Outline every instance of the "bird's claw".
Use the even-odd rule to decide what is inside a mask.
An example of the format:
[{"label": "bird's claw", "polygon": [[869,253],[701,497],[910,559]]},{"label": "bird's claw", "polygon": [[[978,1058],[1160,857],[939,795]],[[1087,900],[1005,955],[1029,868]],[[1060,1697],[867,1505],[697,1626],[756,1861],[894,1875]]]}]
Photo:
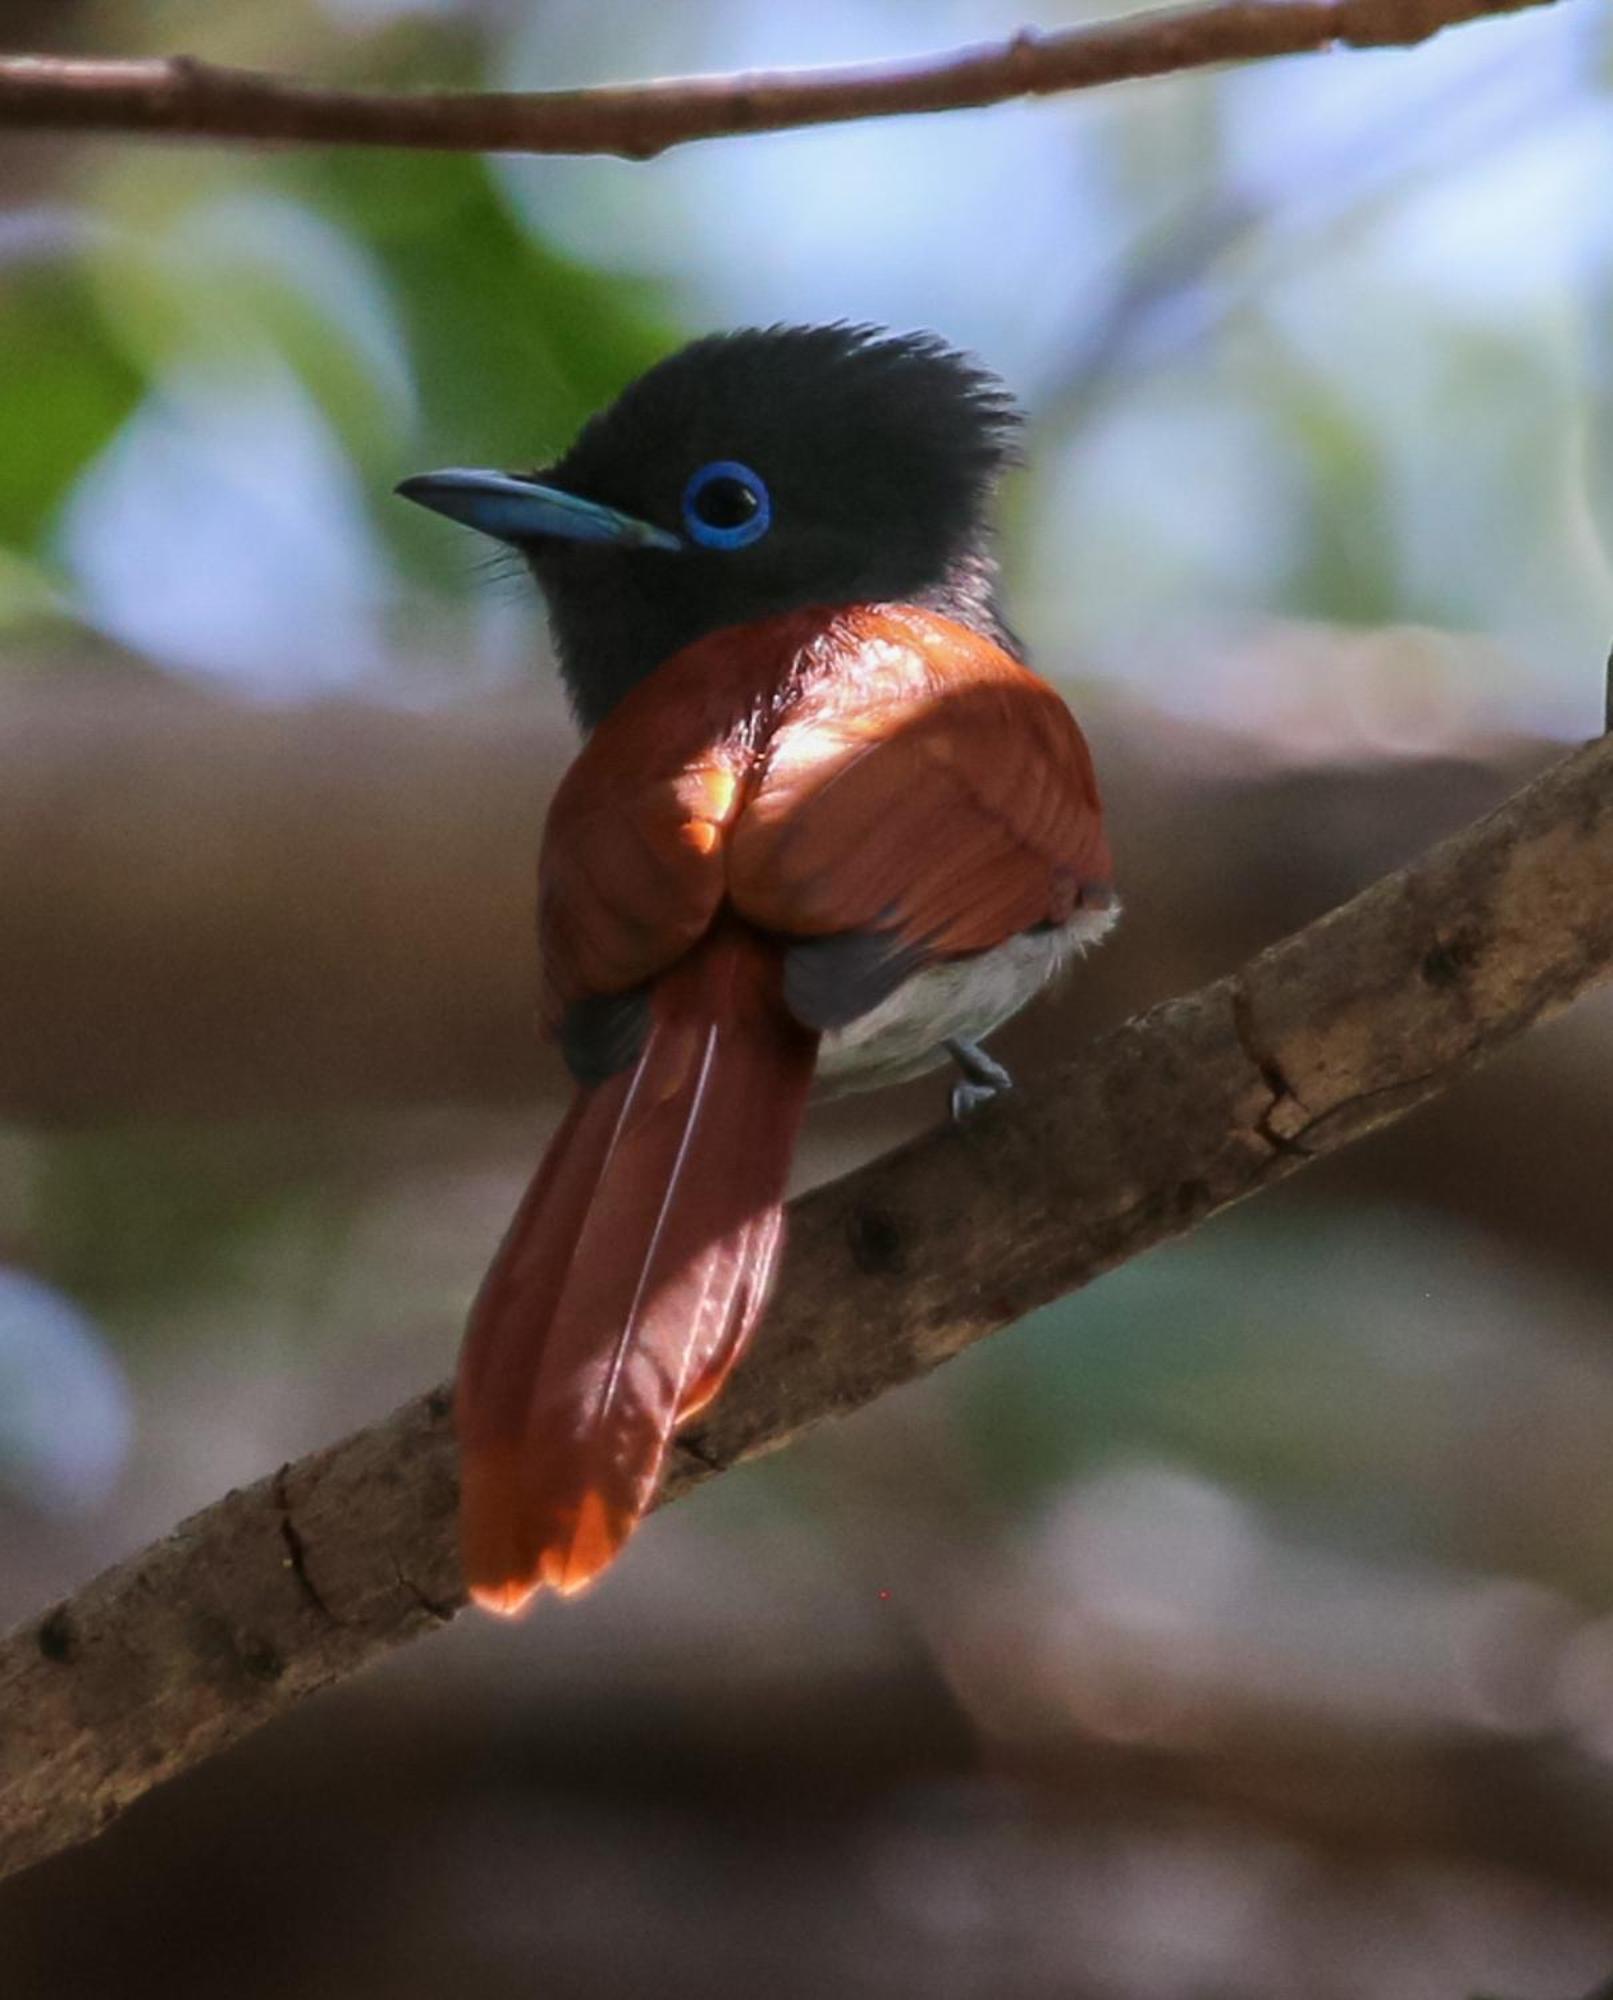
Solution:
[{"label": "bird's claw", "polygon": [[953,1121],[961,1123],[983,1105],[1013,1088],[1013,1078],[1006,1068],[984,1052],[977,1044],[963,1037],[947,1038],[945,1047],[962,1074],[950,1093],[950,1108]]},{"label": "bird's claw", "polygon": [[962,1123],[983,1105],[992,1101],[1002,1094],[998,1086],[960,1081],[954,1085],[950,1095],[950,1109],[952,1120],[956,1123]]}]

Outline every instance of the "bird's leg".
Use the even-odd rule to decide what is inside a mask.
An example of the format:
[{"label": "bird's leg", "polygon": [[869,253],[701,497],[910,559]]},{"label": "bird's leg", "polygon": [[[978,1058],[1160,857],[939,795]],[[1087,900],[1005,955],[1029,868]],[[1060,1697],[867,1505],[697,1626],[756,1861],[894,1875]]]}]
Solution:
[{"label": "bird's leg", "polygon": [[951,1115],[959,1123],[986,1102],[1013,1088],[1012,1075],[973,1041],[963,1036],[946,1037],[943,1045],[961,1073],[961,1079],[953,1088],[950,1100]]}]

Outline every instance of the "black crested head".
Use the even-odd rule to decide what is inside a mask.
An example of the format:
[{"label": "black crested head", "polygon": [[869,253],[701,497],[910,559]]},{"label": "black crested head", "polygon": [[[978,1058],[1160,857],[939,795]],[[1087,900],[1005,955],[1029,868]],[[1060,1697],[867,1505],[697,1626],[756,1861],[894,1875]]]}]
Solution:
[{"label": "black crested head", "polygon": [[[895,335],[871,327],[839,325],[744,330],[702,338],[656,365],[590,421],[560,460],[530,478],[551,494],[595,504],[577,522],[526,518],[515,482],[505,482],[504,512],[476,515],[425,491],[436,480],[486,478],[452,473],[406,483],[425,502],[489,528],[523,550],[546,596],[563,671],[582,722],[590,727],[665,658],[707,632],[804,606],[883,601],[921,602],[1003,638],[995,610],[987,512],[998,478],[1011,456],[1017,413],[999,381],[932,334]],[[606,533],[601,520],[614,520],[631,532]]]}]

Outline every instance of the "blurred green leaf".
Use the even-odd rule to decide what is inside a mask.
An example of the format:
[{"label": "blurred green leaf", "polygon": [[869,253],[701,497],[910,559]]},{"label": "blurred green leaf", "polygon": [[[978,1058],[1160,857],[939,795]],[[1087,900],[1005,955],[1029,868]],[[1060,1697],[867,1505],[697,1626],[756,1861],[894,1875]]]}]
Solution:
[{"label": "blurred green leaf", "polygon": [[1326,381],[1277,348],[1262,356],[1261,393],[1268,421],[1282,433],[1286,459],[1296,470],[1294,499],[1301,520],[1287,529],[1287,541],[1297,552],[1279,591],[1281,606],[1299,616],[1352,625],[1381,625],[1406,616],[1398,563],[1389,472],[1371,422]]},{"label": "blurred green leaf", "polygon": [[583,420],[676,341],[677,331],[650,286],[593,271],[542,246],[512,215],[480,160],[458,157],[368,156],[353,153],[304,170],[302,185],[367,244],[392,285],[406,331],[421,407],[421,447],[471,462],[534,463],[563,447]]},{"label": "blurred green leaf", "polygon": [[410,419],[411,389],[387,290],[359,242],[306,205],[263,191],[240,190],[198,203],[164,224],[116,234],[90,266],[105,316],[141,371],[155,379],[178,360],[252,386],[277,359],[292,369],[358,460],[374,467],[385,464],[400,425]]},{"label": "blurred green leaf", "polygon": [[[189,1126],[149,1126],[57,1135],[39,1144],[29,1200],[29,1237],[36,1261],[62,1289],[107,1319],[128,1322],[167,1304],[239,1290],[262,1260],[283,1252],[294,1270],[315,1278],[333,1252],[345,1209],[317,1126]],[[274,1289],[283,1298],[289,1273],[281,1268]]]},{"label": "blurred green leaf", "polygon": [[99,312],[93,288],[77,266],[53,262],[10,271],[0,292],[0,351],[6,390],[0,401],[0,541],[19,549],[30,549],[81,471],[110,438],[138,401],[145,384],[141,373],[111,335]]},{"label": "blurred green leaf", "polygon": [[[1166,1460],[1260,1498],[1318,1542],[1472,1559],[1471,1481],[1489,1480],[1483,1536],[1510,1519],[1511,1559],[1529,1572],[1596,1596],[1613,1530],[1613,1511],[1579,1503],[1571,1536],[1554,1526],[1546,1543],[1525,1499],[1488,1472],[1491,1439],[1506,1451],[1516,1425],[1532,1422],[1537,1453],[1550,1426],[1565,1479],[1599,1433],[1607,1392],[1564,1340],[1572,1306],[1547,1275],[1522,1266],[1484,1269],[1463,1233],[1391,1208],[1346,1214],[1295,1205],[1228,1217],[1040,1313],[960,1368],[955,1421],[990,1493],[1020,1508],[1118,1458]],[[1520,1355],[1521,1331],[1549,1327],[1553,1337]]]}]

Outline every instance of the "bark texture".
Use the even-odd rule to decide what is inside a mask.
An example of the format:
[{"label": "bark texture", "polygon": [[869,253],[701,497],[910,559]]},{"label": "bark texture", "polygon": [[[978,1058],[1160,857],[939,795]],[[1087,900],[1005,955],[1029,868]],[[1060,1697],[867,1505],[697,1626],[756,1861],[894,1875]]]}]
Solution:
[{"label": "bark texture", "polygon": [[[1211,986],[1151,1010],[958,1128],[936,1131],[796,1203],[779,1299],[725,1397],[676,1449],[664,1499],[931,1369],[963,1348],[1434,1096],[1498,1047],[1605,978],[1613,967],[1613,740],[1604,739],[1554,767],[1485,819]],[[0,1875],[89,1836],[141,1793],[245,1735],[306,1694],[453,1616],[462,1601],[453,1546],[455,1486],[446,1392],[438,1389],[372,1427],[222,1500],[0,1644]]]},{"label": "bark texture", "polygon": [[133,60],[20,55],[0,58],[0,128],[110,131],[252,143],[277,142],[528,153],[607,154],[642,160],[688,142],[873,118],[972,108],[1230,62],[1328,49],[1416,44],[1446,27],[1549,0],[1215,0],[1215,4],[1152,12],[1047,34],[1026,28],[1007,41],[908,62],[690,78],[537,93],[359,92],[323,89],[257,72],[218,67],[187,57]]}]

